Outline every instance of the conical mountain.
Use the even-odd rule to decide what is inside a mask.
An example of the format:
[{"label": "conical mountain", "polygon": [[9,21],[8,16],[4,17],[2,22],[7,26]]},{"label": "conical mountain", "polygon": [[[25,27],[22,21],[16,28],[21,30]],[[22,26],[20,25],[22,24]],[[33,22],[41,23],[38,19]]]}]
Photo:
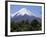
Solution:
[{"label": "conical mountain", "polygon": [[37,15],[33,14],[34,13],[29,10],[25,8],[23,8],[11,15],[13,18],[15,15],[18,16],[20,16],[18,15],[24,16],[25,14],[29,16],[35,16]]},{"label": "conical mountain", "polygon": [[17,22],[21,22],[19,21],[25,20],[23,21],[28,20],[30,22],[35,19],[39,20],[38,19],[40,18],[36,17],[36,16],[33,12],[25,8],[23,8],[13,14],[10,16],[12,16],[11,20]]}]

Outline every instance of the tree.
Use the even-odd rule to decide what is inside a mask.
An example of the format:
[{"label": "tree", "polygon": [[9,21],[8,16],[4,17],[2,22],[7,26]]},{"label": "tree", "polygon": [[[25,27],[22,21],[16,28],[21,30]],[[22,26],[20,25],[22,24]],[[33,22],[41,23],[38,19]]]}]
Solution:
[{"label": "tree", "polygon": [[40,26],[37,25],[40,25],[38,21],[35,19],[31,22],[32,30],[39,30]]},{"label": "tree", "polygon": [[26,21],[22,20],[23,21],[19,22],[16,23],[12,21],[11,24],[11,31],[14,32],[25,31],[32,31],[37,30],[41,30],[41,22],[38,22],[35,18],[31,23],[30,25],[28,19]]}]

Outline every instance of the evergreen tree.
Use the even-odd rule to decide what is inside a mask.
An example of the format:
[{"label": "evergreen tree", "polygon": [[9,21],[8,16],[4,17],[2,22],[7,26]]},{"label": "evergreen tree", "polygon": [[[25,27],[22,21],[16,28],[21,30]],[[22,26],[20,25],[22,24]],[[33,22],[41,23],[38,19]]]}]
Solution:
[{"label": "evergreen tree", "polygon": [[32,30],[39,30],[40,28],[41,27],[37,25],[40,25],[38,21],[35,19],[31,22]]},{"label": "evergreen tree", "polygon": [[32,31],[37,30],[41,30],[41,22],[38,22],[35,18],[31,23],[30,25],[28,20],[28,18],[26,21],[22,20],[21,22],[14,23],[16,22],[11,22],[11,31],[14,32],[25,31]]}]

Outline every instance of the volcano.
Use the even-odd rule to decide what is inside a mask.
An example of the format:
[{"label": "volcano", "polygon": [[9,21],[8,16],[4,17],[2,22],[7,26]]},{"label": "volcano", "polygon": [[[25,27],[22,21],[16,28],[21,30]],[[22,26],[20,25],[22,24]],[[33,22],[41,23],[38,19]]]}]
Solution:
[{"label": "volcano", "polygon": [[12,17],[21,15],[22,16],[26,15],[25,14],[29,16],[37,16],[34,14],[29,10],[25,8],[23,8],[11,15]]},{"label": "volcano", "polygon": [[42,20],[38,17],[31,11],[25,8],[23,8],[13,14],[11,16],[11,20],[15,22],[19,22],[23,20],[24,20],[24,21],[28,19],[29,23],[30,22],[35,19],[39,21],[40,19],[40,21]]}]

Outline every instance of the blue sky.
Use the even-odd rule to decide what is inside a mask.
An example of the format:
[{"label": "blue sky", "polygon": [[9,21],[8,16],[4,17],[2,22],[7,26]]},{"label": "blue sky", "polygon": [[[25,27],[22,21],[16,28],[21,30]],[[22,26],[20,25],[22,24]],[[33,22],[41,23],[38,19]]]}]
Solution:
[{"label": "blue sky", "polygon": [[31,11],[37,16],[41,16],[42,12],[42,7],[40,6],[33,6],[29,5],[31,6],[26,5],[28,6],[22,5],[10,5],[10,10],[11,14],[12,14],[23,8],[25,8]]}]

